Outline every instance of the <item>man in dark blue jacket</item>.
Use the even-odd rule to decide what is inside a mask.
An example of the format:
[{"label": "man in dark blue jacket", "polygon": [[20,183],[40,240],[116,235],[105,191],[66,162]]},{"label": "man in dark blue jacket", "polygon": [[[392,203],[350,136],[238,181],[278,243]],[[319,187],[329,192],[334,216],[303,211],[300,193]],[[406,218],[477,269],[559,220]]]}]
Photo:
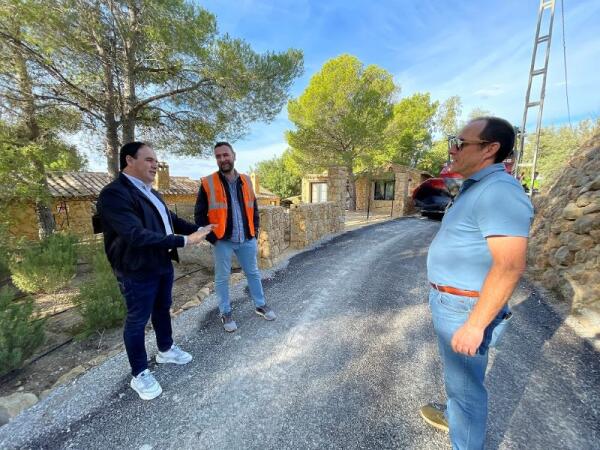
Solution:
[{"label": "man in dark blue jacket", "polygon": [[145,401],[159,396],[163,389],[148,369],[145,341],[145,326],[151,317],[159,351],[155,359],[159,363],[187,364],[193,357],[173,343],[170,312],[173,277],[172,259],[178,261],[177,248],[200,243],[210,231],[212,226],[202,228],[179,218],[167,208],[159,193],[151,188],[156,173],[158,160],[152,148],[141,142],[130,142],[120,149],[120,164],[121,172],[116,180],[105,186],[100,194],[97,207],[103,227],[105,251],[116,276],[127,307],[127,315],[124,327],[124,341],[133,376],[130,385]]}]

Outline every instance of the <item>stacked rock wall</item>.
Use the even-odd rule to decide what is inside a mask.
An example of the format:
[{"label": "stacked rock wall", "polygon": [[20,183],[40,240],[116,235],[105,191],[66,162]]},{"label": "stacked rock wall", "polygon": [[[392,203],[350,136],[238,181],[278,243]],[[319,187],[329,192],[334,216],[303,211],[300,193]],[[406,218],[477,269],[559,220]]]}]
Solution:
[{"label": "stacked rock wall", "polygon": [[291,247],[298,249],[302,248],[318,240],[326,235],[343,231],[345,219],[345,211],[339,203],[335,202],[326,202],[322,203],[291,205],[290,212],[290,243]]},{"label": "stacked rock wall", "polygon": [[343,231],[345,222],[345,212],[339,202],[325,202],[321,203],[292,205],[289,209],[277,206],[264,207],[260,208],[260,230],[258,246],[259,265],[263,268],[271,267],[275,259],[288,248],[300,249],[305,247],[327,235]]},{"label": "stacked rock wall", "polygon": [[258,241],[258,255],[261,267],[271,267],[274,259],[289,247],[290,243],[289,235],[290,221],[289,211],[284,208],[276,206],[266,206],[259,209],[260,219],[260,231]]},{"label": "stacked rock wall", "polygon": [[545,287],[555,291],[572,304],[572,309],[590,308],[600,312],[600,136],[596,136],[570,160],[552,187],[534,200],[536,215],[532,229],[529,251],[529,275],[540,282]]}]

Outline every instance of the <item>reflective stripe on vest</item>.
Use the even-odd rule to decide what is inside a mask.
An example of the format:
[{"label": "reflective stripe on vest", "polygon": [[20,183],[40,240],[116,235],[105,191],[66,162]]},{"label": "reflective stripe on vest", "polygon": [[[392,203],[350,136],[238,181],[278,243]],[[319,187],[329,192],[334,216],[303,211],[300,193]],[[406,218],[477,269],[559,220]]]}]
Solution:
[{"label": "reflective stripe on vest", "polygon": [[[207,194],[208,202],[208,217],[209,223],[214,224],[213,232],[218,239],[222,239],[225,234],[227,223],[227,196],[218,172],[216,172],[206,177],[202,178],[201,184]],[[251,236],[255,237],[254,218],[254,207],[255,197],[250,179],[247,175],[241,174],[243,201]]]}]

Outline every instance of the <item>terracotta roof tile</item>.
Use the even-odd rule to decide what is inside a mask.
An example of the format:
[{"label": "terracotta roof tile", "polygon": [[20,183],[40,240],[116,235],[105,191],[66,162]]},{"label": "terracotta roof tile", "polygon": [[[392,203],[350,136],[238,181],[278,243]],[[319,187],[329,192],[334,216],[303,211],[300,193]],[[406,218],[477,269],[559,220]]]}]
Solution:
[{"label": "terracotta roof tile", "polygon": [[[111,178],[108,173],[96,172],[49,172],[47,175],[47,180],[51,196],[57,198],[97,198],[102,188],[110,182]],[[196,195],[199,187],[199,182],[186,177],[175,176],[171,176],[169,190],[160,190],[161,194],[174,195]]]}]

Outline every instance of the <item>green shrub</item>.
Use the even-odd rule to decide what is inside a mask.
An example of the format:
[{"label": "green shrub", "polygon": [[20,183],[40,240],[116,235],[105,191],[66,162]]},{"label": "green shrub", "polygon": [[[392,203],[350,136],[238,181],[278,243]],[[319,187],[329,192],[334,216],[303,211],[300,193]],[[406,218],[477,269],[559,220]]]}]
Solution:
[{"label": "green shrub", "polygon": [[10,262],[11,278],[16,287],[25,292],[33,293],[42,292],[52,293],[67,285],[70,279],[75,275],[77,259],[76,250],[77,237],[66,234],[53,234],[39,243],[22,245],[15,252]]},{"label": "green shrub", "polygon": [[85,337],[91,334],[121,325],[126,314],[126,308],[124,300],[119,289],[118,284],[103,250],[100,246],[94,246],[96,250],[92,251],[92,262],[93,274],[89,282],[80,288],[80,293],[76,299],[76,305],[84,321],[83,330],[80,336]]},{"label": "green shrub", "polygon": [[32,355],[35,349],[44,342],[44,320],[34,320],[33,313],[33,299],[28,297],[14,301],[15,294],[14,290],[5,287],[0,290],[0,376],[19,367],[25,359]]}]

